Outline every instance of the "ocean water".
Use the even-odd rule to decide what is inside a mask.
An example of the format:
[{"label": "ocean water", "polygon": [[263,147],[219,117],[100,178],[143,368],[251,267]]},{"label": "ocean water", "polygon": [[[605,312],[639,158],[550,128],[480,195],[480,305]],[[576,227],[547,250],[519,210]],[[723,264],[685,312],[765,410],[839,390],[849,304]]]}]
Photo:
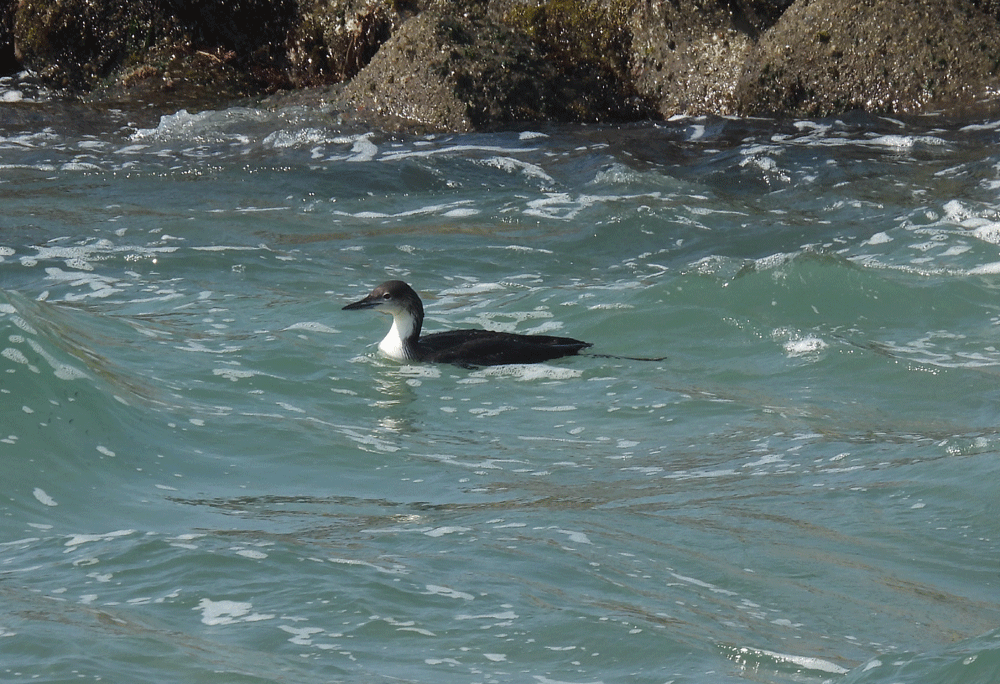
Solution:
[{"label": "ocean water", "polygon": [[[1000,123],[855,117],[812,121],[689,119],[624,127],[562,127],[473,135],[406,135],[365,129],[333,112],[286,105],[161,114],[83,107],[27,92],[8,80],[0,91],[0,674],[4,681],[568,683],[843,682],[853,684],[989,684],[1000,680]],[[473,369],[392,362],[376,352],[388,319],[340,309],[389,277],[408,280],[425,298],[427,330],[472,327],[573,336],[592,342],[595,354],[664,357],[655,362],[585,355],[538,365]]]}]

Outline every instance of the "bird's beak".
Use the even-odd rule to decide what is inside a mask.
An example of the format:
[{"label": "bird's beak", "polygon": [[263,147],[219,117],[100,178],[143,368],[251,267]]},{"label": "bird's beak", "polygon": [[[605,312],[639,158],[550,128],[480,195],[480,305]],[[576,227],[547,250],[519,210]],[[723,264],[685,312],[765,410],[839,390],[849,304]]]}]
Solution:
[{"label": "bird's beak", "polygon": [[374,308],[380,304],[381,300],[371,295],[369,295],[361,300],[347,305],[342,308],[342,310],[358,310]]}]

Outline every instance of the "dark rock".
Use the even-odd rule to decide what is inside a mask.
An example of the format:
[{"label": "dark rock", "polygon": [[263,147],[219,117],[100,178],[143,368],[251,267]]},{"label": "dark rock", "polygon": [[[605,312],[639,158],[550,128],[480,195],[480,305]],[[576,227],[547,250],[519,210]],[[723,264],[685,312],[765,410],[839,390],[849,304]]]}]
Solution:
[{"label": "dark rock", "polygon": [[[479,43],[477,37],[483,32],[470,20],[431,9],[405,23],[346,87],[345,94],[362,112],[392,119],[407,120],[433,128],[465,131],[475,127],[472,103],[460,96],[460,92],[474,90],[473,77],[468,70],[474,66],[484,72],[495,72],[495,66],[507,63],[519,64],[519,69],[508,72],[507,77],[522,77],[522,87],[532,88],[536,79],[531,72],[539,68],[538,63],[530,64],[532,54],[523,41],[518,46],[512,34],[492,36],[497,45]],[[538,93],[526,93],[525,104],[531,111],[519,111],[515,105],[508,118],[529,118],[538,114]],[[479,53],[486,48],[493,65],[483,63]],[[506,96],[513,96],[508,86]]]},{"label": "dark rock", "polygon": [[334,84],[350,79],[369,63],[379,49],[400,26],[404,21],[422,8],[421,3],[398,0],[300,0],[299,16],[296,24],[289,33],[286,46],[290,80],[298,87]]},{"label": "dark rock", "polygon": [[14,14],[16,3],[12,0],[0,0],[0,76],[7,76],[19,72],[22,67],[15,54],[13,34]]},{"label": "dark rock", "polygon": [[[734,110],[734,90],[753,42],[751,34],[756,31],[745,13],[735,13],[723,3],[703,3],[692,0],[656,0],[638,4],[631,21],[633,35],[632,50],[632,70],[637,90],[655,103],[657,111],[663,118],[678,114],[731,114]],[[766,24],[755,14],[752,19],[760,28]]]},{"label": "dark rock", "polygon": [[[285,81],[284,40],[296,14],[293,0],[21,0],[16,3],[12,33],[16,57],[20,63],[36,72],[45,82],[74,91],[88,91],[95,87],[143,81],[137,76],[183,72],[183,78],[215,88],[226,82],[234,94],[246,90],[246,83],[265,85],[270,78]],[[202,67],[213,73],[201,79]],[[168,75],[164,79],[168,88],[172,79]]]},{"label": "dark rock", "polygon": [[995,18],[1000,18],[1000,0],[973,0],[973,4],[989,15]]},{"label": "dark rock", "polygon": [[84,0],[22,0],[16,4],[13,27],[14,50],[18,61],[37,72],[46,82],[59,86],[82,90],[93,86],[130,51],[145,43],[147,30],[153,23],[150,5],[144,1],[116,3],[91,3]]},{"label": "dark rock", "polygon": [[375,117],[444,130],[472,130],[550,122],[621,122],[686,114],[774,114],[818,116],[854,110],[903,113],[942,109],[962,113],[984,103],[1000,112],[1000,0],[324,0],[0,0],[0,76],[28,67],[46,83],[99,100],[185,106],[220,106],[236,98],[310,86],[323,86],[322,102],[334,96],[356,118]]},{"label": "dark rock", "polygon": [[527,36],[540,56],[556,70],[557,106],[552,112],[560,121],[628,121],[655,116],[653,105],[635,87],[630,68],[633,37],[631,27],[632,3],[621,0],[548,0],[538,5],[516,5],[502,14],[503,22]]},{"label": "dark rock", "polygon": [[1000,74],[1000,27],[995,19],[963,0],[799,0],[763,35],[750,54],[736,93],[737,111],[743,114],[784,114],[804,116],[820,116],[856,110],[878,113],[912,113],[971,105],[995,92]]},{"label": "dark rock", "polygon": [[201,109],[224,106],[236,99],[258,94],[267,88],[242,65],[238,63],[236,53],[217,48],[212,51],[193,49],[185,44],[148,51],[143,57],[143,61],[117,69],[89,93],[82,94],[83,99],[94,102],[117,103],[127,107],[130,102],[134,105],[151,105],[164,110],[184,108]]},{"label": "dark rock", "polygon": [[733,16],[735,24],[755,36],[774,25],[783,13],[792,5],[794,0],[728,0],[728,5]]},{"label": "dark rock", "polygon": [[530,8],[515,4],[508,12],[488,11],[482,3],[438,3],[402,25],[361,72],[348,84],[345,93],[360,110],[395,119],[414,121],[432,128],[454,130],[482,129],[538,121],[586,122],[593,121],[631,121],[649,117],[653,111],[627,80],[627,45],[623,42],[628,38],[623,15],[606,14],[600,4],[558,1]]}]

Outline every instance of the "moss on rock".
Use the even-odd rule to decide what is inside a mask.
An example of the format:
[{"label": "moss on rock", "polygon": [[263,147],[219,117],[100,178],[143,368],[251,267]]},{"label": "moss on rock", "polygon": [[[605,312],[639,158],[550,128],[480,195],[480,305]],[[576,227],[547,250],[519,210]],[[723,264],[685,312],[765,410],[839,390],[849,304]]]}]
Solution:
[{"label": "moss on rock", "polygon": [[653,112],[633,89],[627,66],[626,3],[573,3],[556,0],[532,6],[509,5],[501,12],[471,0],[461,3],[438,2],[401,27],[348,86],[345,93],[364,111],[374,111],[389,117],[412,120],[431,127],[461,130],[489,128],[532,121],[588,122],[593,121],[631,121],[649,117]]},{"label": "moss on rock", "polygon": [[541,58],[551,63],[560,80],[580,86],[572,89],[563,89],[565,94],[571,96],[562,115],[567,120],[590,121],[617,121],[649,118],[655,111],[635,88],[630,72],[632,37],[630,22],[633,3],[626,0],[549,0],[537,5],[519,5],[506,12],[505,22],[528,37]]},{"label": "moss on rock", "polygon": [[[656,104],[657,112],[664,117],[680,114],[731,114],[734,110],[734,88],[753,43],[752,35],[756,30],[745,13],[736,13],[724,3],[698,2],[691,0],[659,0],[639,4],[632,18],[634,38],[632,49],[632,69],[637,89]],[[763,21],[754,14],[753,21],[758,28],[764,26]]]},{"label": "moss on rock", "polygon": [[287,48],[290,78],[297,87],[333,84],[349,80],[371,61],[377,51],[401,25],[408,18],[421,8],[421,4],[402,0],[300,0],[298,21],[288,35]]},{"label": "moss on rock", "polygon": [[1000,28],[997,21],[964,0],[815,0],[794,4],[760,40],[751,53],[737,90],[737,110],[744,114],[782,113],[805,116],[820,116],[856,110],[880,113],[914,113],[939,108],[971,105],[992,93],[1000,82]]},{"label": "moss on rock", "polygon": [[984,100],[996,103],[1000,85],[1000,0],[378,0],[0,0],[0,74],[27,66],[48,83],[96,97],[213,106],[234,98],[287,88],[341,83],[358,111],[455,131],[536,122],[618,122],[685,114],[771,113],[814,116],[859,109],[874,112],[913,112],[961,107]]},{"label": "moss on rock", "polygon": [[20,64],[15,54],[13,32],[14,17],[16,4],[10,0],[0,0],[0,76],[6,76],[16,73],[20,68]]},{"label": "moss on rock", "polygon": [[82,90],[92,87],[130,53],[147,44],[154,22],[152,5],[144,1],[116,3],[93,3],[82,0],[20,0],[14,13],[13,34],[15,52],[20,62],[33,69],[47,82],[72,89]]},{"label": "moss on rock", "polygon": [[[476,93],[497,85],[479,82],[478,74],[497,71],[481,62],[481,51],[487,49],[492,52],[494,63],[517,62],[528,56],[523,48],[519,50],[512,36],[492,35],[488,49],[476,43],[474,37],[485,33],[470,19],[430,9],[406,22],[370,62],[346,87],[345,94],[363,112],[391,119],[410,121],[436,129],[469,130],[478,123]],[[524,113],[515,105],[509,109],[507,119],[516,120]],[[525,68],[507,71],[508,78],[524,74]],[[507,87],[508,96],[513,96],[519,89]],[[524,84],[531,86],[531,77],[525,76]],[[538,99],[525,97],[523,101],[528,102]]]},{"label": "moss on rock", "polygon": [[[250,83],[265,87],[270,80],[284,82],[284,39],[296,13],[294,0],[58,0],[19,0],[13,18],[12,34],[17,61],[36,72],[45,82],[78,92],[111,85],[135,84],[139,75],[153,76],[155,69],[165,74],[169,65],[196,84],[201,82],[216,87],[223,81],[234,94],[246,90]],[[201,66],[212,73],[202,74]]]}]

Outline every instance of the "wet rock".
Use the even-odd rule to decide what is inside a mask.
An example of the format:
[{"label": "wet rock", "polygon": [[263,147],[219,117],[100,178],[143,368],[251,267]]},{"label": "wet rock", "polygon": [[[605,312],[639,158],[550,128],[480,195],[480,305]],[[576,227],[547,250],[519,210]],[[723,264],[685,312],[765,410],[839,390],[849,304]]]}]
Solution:
[{"label": "wet rock", "polygon": [[332,86],[349,115],[444,130],[472,130],[550,122],[623,122],[685,114],[772,114],[818,116],[856,110],[875,112],[969,111],[969,103],[995,103],[1000,81],[1000,0],[472,0],[0,0],[0,75],[27,67],[46,83],[99,100],[193,107],[221,106],[235,98],[320,86],[326,103]]},{"label": "wet rock", "polygon": [[548,0],[538,5],[516,4],[499,15],[503,23],[526,35],[537,54],[554,69],[557,104],[565,104],[565,108],[556,108],[552,113],[567,121],[629,121],[656,116],[652,104],[635,87],[630,66],[633,39],[631,21],[634,3],[621,0],[593,0],[580,2],[569,0]]},{"label": "wet rock", "polygon": [[879,113],[911,113],[967,106],[991,97],[1000,83],[1000,27],[995,19],[963,0],[798,0],[749,52],[746,68],[735,91],[736,110],[743,114],[783,114],[805,116],[821,116],[856,110]]},{"label": "wet rock", "polygon": [[92,102],[118,103],[126,107],[151,105],[164,110],[186,108],[201,109],[226,106],[234,100],[257,94],[264,88],[261,82],[239,64],[235,51],[216,48],[211,51],[191,48],[188,44],[147,51],[141,62],[129,64],[114,71],[91,91],[80,95],[82,99]]},{"label": "wet rock", "polygon": [[369,63],[379,49],[400,26],[423,7],[423,3],[395,0],[301,0],[299,4],[299,16],[287,39],[287,54],[290,80],[298,87],[304,87],[339,83],[350,79]]},{"label": "wet rock", "polygon": [[146,42],[145,30],[152,25],[151,7],[145,2],[113,4],[107,3],[90,3],[80,0],[24,0],[17,2],[13,15],[12,33],[15,56],[20,63],[36,72],[48,83],[69,88],[90,88],[129,52]]},{"label": "wet rock", "polygon": [[756,37],[761,32],[773,26],[784,12],[793,4],[794,0],[729,0],[728,4],[737,25],[743,28]]},{"label": "wet rock", "polygon": [[8,76],[16,73],[20,70],[21,66],[15,55],[12,27],[13,29],[15,4],[10,0],[0,0],[0,76]]},{"label": "wet rock", "polygon": [[627,77],[627,52],[622,44],[611,50],[608,45],[625,35],[623,20],[604,13],[599,3],[546,3],[540,6],[508,5],[507,11],[489,10],[484,3],[450,3],[440,2],[403,24],[345,89],[345,94],[361,110],[394,119],[413,121],[427,127],[460,131],[542,121],[582,122],[593,121],[629,121],[649,117],[653,110],[640,98]]},{"label": "wet rock", "polygon": [[767,24],[756,13],[752,15],[753,25],[745,14],[736,14],[720,3],[699,3],[692,1],[656,0],[648,3],[640,3],[631,20],[633,34],[632,55],[633,75],[638,91],[655,103],[658,114],[664,118],[679,114],[731,114],[734,110],[734,90],[753,42],[752,34]]},{"label": "wet rock", "polygon": [[[345,94],[361,112],[389,119],[407,120],[433,128],[463,131],[469,130],[479,123],[475,112],[476,106],[460,93],[474,90],[473,76],[469,71],[473,66],[483,75],[496,72],[499,65],[513,64],[519,67],[504,74],[507,79],[520,78],[521,84],[509,83],[505,89],[509,99],[519,87],[526,90],[523,99],[529,111],[522,111],[516,104],[509,108],[507,119],[528,119],[539,114],[537,107],[539,95],[534,89],[540,65],[533,57],[528,46],[508,32],[502,33],[493,26],[493,35],[485,36],[483,27],[468,19],[431,9],[408,21],[382,48],[346,87]],[[499,91],[499,84],[483,83],[482,87]],[[485,62],[487,56],[492,65]]]},{"label": "wet rock", "polygon": [[973,4],[989,15],[995,18],[1000,18],[1000,0],[973,0]]},{"label": "wet rock", "polygon": [[123,0],[119,2],[84,0],[18,0],[13,14],[12,33],[15,56],[20,64],[34,71],[44,82],[79,92],[105,87],[134,85],[151,78],[159,78],[167,89],[180,78],[190,85],[202,84],[215,90],[222,84],[233,94],[245,91],[250,83],[263,86],[272,78],[285,85],[284,40],[295,14],[294,0]]}]

